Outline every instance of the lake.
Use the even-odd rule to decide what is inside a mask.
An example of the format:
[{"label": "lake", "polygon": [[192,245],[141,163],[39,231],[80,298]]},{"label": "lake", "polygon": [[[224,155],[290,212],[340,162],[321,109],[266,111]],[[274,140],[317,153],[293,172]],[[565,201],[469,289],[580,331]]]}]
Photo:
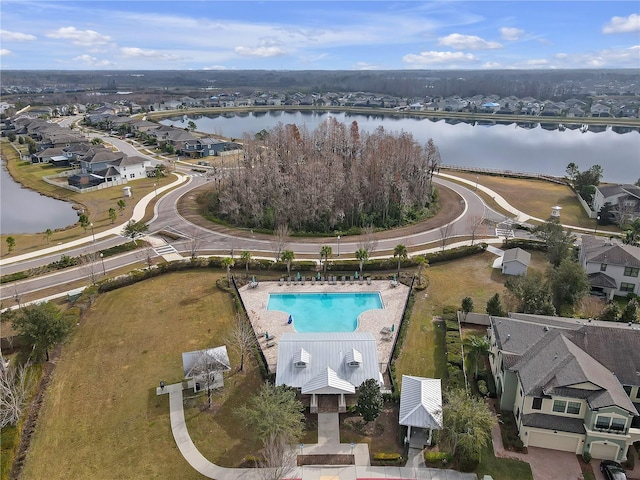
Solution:
[{"label": "lake", "polygon": [[73,204],[44,196],[32,190],[24,188],[11,177],[3,164],[0,168],[0,203],[2,207],[0,217],[0,233],[5,234],[37,233],[43,232],[48,228],[52,230],[69,226],[77,222],[78,218],[76,211],[71,208]]},{"label": "lake", "polygon": [[241,138],[245,132],[253,134],[264,129],[270,129],[278,123],[304,125],[310,132],[330,116],[343,123],[357,121],[361,130],[372,131],[381,126],[392,132],[409,131],[419,143],[424,144],[431,137],[440,150],[443,164],[536,173],[563,176],[567,165],[574,161],[582,171],[595,164],[601,165],[605,171],[603,181],[615,183],[633,183],[640,178],[640,133],[636,130],[625,133],[617,133],[610,128],[597,132],[590,131],[582,132],[578,129],[552,130],[537,126],[509,124],[475,125],[462,122],[458,123],[443,119],[437,121],[423,117],[352,114],[343,112],[297,111],[271,111],[263,112],[228,113],[215,115],[182,117],[162,120],[161,124],[185,127],[190,120],[195,123],[198,131],[221,135],[232,138]]}]

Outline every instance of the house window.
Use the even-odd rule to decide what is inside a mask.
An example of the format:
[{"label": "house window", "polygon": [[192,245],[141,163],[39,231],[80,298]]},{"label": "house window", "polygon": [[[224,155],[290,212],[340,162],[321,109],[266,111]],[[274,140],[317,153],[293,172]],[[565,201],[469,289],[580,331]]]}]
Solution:
[{"label": "house window", "polygon": [[638,277],[640,270],[640,268],[636,267],[625,267],[624,272],[624,276],[634,277]]},{"label": "house window", "polygon": [[631,394],[632,386],[628,385],[624,385],[626,386],[623,386],[624,390],[629,397],[631,396]]},{"label": "house window", "polygon": [[608,417],[600,416],[598,416],[596,421],[596,425],[595,425],[597,429],[608,429],[610,424],[610,420],[612,420]]},{"label": "house window", "polygon": [[633,293],[635,288],[635,284],[623,282],[621,282],[620,286],[620,290],[624,292],[631,292]]},{"label": "house window", "polygon": [[532,409],[539,410],[541,410],[542,404],[542,398],[540,397],[534,397],[533,400],[532,405]]},{"label": "house window", "polygon": [[600,271],[605,272],[607,268],[607,264],[603,263],[600,266]]},{"label": "house window", "polygon": [[561,400],[554,400],[553,407],[553,411],[556,412],[564,413],[566,408],[566,403],[568,402]]},{"label": "house window", "polygon": [[130,178],[133,178],[131,179],[135,178],[135,174],[130,174]]},{"label": "house window", "polygon": [[567,413],[572,414],[578,415],[580,412],[581,408],[581,404],[578,402],[568,402],[567,411]]},{"label": "house window", "polygon": [[616,418],[612,418],[611,426],[611,430],[622,431],[624,431],[626,425],[626,421],[624,419]]}]

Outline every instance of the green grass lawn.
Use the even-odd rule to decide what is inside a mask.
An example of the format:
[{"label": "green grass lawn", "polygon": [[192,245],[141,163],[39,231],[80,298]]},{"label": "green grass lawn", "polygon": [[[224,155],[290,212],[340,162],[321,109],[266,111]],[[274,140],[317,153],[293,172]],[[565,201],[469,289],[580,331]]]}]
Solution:
[{"label": "green grass lawn", "polygon": [[530,465],[527,463],[519,460],[495,457],[492,444],[490,444],[482,451],[481,460],[476,472],[481,479],[484,474],[491,475],[494,480],[532,480],[533,476]]}]

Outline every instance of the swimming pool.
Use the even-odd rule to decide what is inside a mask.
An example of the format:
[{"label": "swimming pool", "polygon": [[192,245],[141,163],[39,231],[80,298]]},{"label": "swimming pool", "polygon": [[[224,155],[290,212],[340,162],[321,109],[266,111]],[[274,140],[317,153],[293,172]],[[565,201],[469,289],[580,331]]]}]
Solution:
[{"label": "swimming pool", "polygon": [[352,332],[356,330],[358,325],[358,317],[362,312],[373,309],[383,309],[380,293],[375,292],[365,293],[302,293],[270,294],[266,310],[278,310],[286,312],[292,316],[294,329],[298,332]]}]

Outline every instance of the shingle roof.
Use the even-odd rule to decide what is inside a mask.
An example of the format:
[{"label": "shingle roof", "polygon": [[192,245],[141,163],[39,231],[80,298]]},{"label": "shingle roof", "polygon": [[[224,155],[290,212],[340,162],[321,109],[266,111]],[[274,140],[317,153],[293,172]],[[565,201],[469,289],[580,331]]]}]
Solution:
[{"label": "shingle roof", "polygon": [[403,375],[402,378],[400,404],[399,421],[401,425],[435,429],[442,429],[443,424],[441,379],[427,378]]},{"label": "shingle roof", "polygon": [[607,275],[602,272],[597,272],[588,274],[588,279],[591,286],[607,288],[612,288],[616,289],[617,287],[616,281],[611,277]]},{"label": "shingle roof", "polygon": [[640,267],[640,247],[629,245],[621,244],[611,239],[607,239],[584,234],[582,237],[582,244],[583,254],[586,262],[603,263],[613,265],[636,267]]},{"label": "shingle roof", "polygon": [[522,423],[524,426],[575,433],[585,434],[584,423],[584,419],[580,418],[574,418],[534,413],[536,414],[524,414],[522,417]]},{"label": "shingle roof", "polygon": [[510,261],[517,261],[527,266],[530,264],[531,254],[522,249],[518,248],[514,248],[505,251],[503,255],[503,264]]}]

